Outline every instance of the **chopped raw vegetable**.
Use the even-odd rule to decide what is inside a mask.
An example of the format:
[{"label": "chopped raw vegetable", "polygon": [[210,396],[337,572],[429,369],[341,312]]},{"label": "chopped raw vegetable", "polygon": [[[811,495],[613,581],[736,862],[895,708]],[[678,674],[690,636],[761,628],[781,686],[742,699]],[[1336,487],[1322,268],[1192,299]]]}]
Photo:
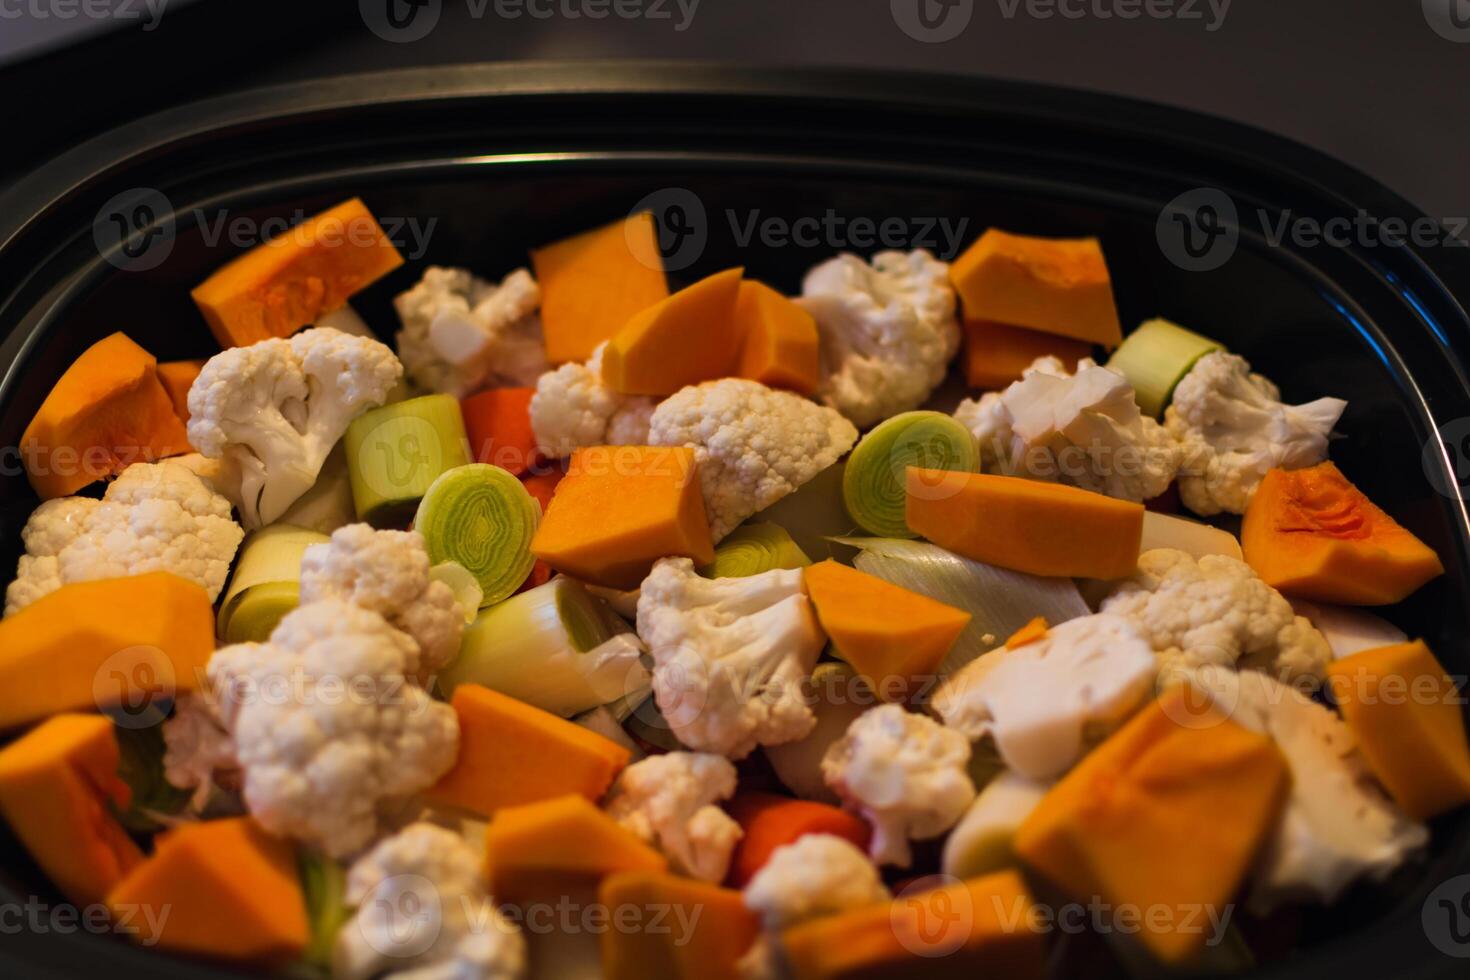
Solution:
[{"label": "chopped raw vegetable", "polygon": [[274,524],[250,533],[241,547],[233,576],[221,602],[217,619],[217,632],[225,643],[264,641],[282,617],[298,604],[301,558],[307,547],[330,540],[326,534],[284,524]]},{"label": "chopped raw vegetable", "polygon": [[836,540],[859,532],[857,524],[847,512],[843,497],[846,462],[840,462],[826,468],[793,492],[751,517],[748,523],[770,523],[784,528],[802,552],[815,562],[830,558],[849,563],[855,552],[853,548]]},{"label": "chopped raw vegetable", "polygon": [[457,603],[463,612],[466,623],[473,623],[482,604],[484,593],[479,581],[474,574],[456,561],[449,560],[435,564],[428,570],[431,580],[444,583],[453,592]]},{"label": "chopped raw vegetable", "polygon": [[942,872],[963,880],[1016,867],[1018,863],[1013,848],[1014,835],[1048,791],[1049,784],[1030,780],[1010,772],[1002,772],[987,784],[946,840],[942,861]]},{"label": "chopped raw vegetable", "polygon": [[1182,551],[1196,558],[1201,558],[1207,555],[1223,555],[1239,560],[1244,560],[1239,540],[1229,532],[1197,520],[1146,510],[1143,519],[1140,553],[1160,548],[1168,548]]},{"label": "chopped raw vegetable", "polygon": [[737,375],[775,388],[783,388],[807,395],[815,393],[820,383],[819,340],[816,323],[811,314],[791,300],[762,283],[748,280],[741,282],[736,307],[737,329],[743,339]]},{"label": "chopped raw vegetable", "polygon": [[704,980],[738,980],[737,962],[755,940],[760,927],[756,915],[745,907],[740,892],[666,873],[634,871],[610,875],[597,892],[599,904],[608,910],[656,909],[668,914],[670,920],[690,923],[686,932],[672,929],[608,929],[602,933],[602,975],[605,980],[675,980],[698,977]]},{"label": "chopped raw vegetable", "polygon": [[472,457],[478,462],[500,466],[518,477],[524,475],[539,459],[529,414],[529,405],[536,388],[493,388],[461,400],[461,408]]},{"label": "chopped raw vegetable", "polygon": [[610,340],[602,358],[602,381],[615,392],[636,395],[671,395],[685,386],[734,375],[742,339],[734,311],[743,269],[733,268],[706,278],[674,294],[632,317]]},{"label": "chopped raw vegetable", "polygon": [[440,394],[394,403],[366,412],[349,425],[344,439],[357,517],[377,527],[405,526],[431,484],[443,473],[469,463],[468,444],[459,404],[452,396]]},{"label": "chopped raw vegetable", "polygon": [[187,424],[190,415],[187,402],[188,394],[190,388],[206,362],[202,359],[164,362],[157,363],[157,377],[167,393],[180,420]]},{"label": "chopped raw vegetable", "polygon": [[1204,355],[1224,348],[1218,342],[1161,318],[1145,321],[1125,339],[1106,363],[1108,368],[1122,374],[1133,388],[1139,409],[1147,415],[1158,418],[1170,402],[1176,385]]},{"label": "chopped raw vegetable", "polygon": [[346,901],[347,874],[339,862],[316,852],[302,850],[298,856],[298,866],[304,902],[310,930],[310,941],[303,955],[304,962],[321,970],[331,970],[333,952],[340,930],[353,917]]},{"label": "chopped raw vegetable", "polygon": [[862,549],[855,563],[860,570],[970,613],[973,617],[940,666],[940,674],[946,676],[995,647],[1038,615],[1055,625],[1090,613],[1075,584],[1067,578],[1044,578],[986,564],[956,555],[932,544],[898,539],[852,539],[843,539],[846,544]]},{"label": "chopped raw vegetable", "polygon": [[541,518],[539,506],[520,481],[507,470],[488,464],[469,464],[445,471],[425,490],[414,519],[414,528],[423,534],[431,562],[455,561],[472,573],[482,589],[481,607],[493,605],[514,594],[530,572],[535,560],[529,547]]},{"label": "chopped raw vegetable", "polygon": [[905,520],[906,472],[910,466],[933,470],[970,472],[979,469],[975,441],[965,426],[951,416],[931,411],[914,411],[891,417],[867,433],[853,450],[846,464],[843,482],[843,496],[847,513],[864,529],[874,535],[888,537],[915,537]]},{"label": "chopped raw vegetable", "polygon": [[1332,606],[1295,598],[1290,601],[1296,614],[1307,618],[1322,634],[1327,641],[1334,658],[1341,659],[1359,652],[1407,642],[1408,637],[1404,631],[1392,623],[1374,614],[1359,608]]},{"label": "chopped raw vegetable", "polygon": [[966,319],[964,323],[966,381],[969,387],[991,390],[999,390],[1022,378],[1024,371],[1040,358],[1056,358],[1068,367],[1092,353],[1092,344],[1084,341],[986,320]]},{"label": "chopped raw vegetable", "polygon": [[482,610],[464,635],[458,658],[438,677],[446,695],[463,683],[483,685],[560,716],[569,716],[616,700],[648,686],[650,676],[640,663],[641,648],[626,624],[575,580],[560,577]]},{"label": "chopped raw vegetable", "polygon": [[853,720],[879,702],[848,664],[829,661],[816,665],[807,684],[809,695],[807,702],[816,718],[816,724],[809,735],[797,741],[763,747],[763,751],[782,784],[799,798],[836,804],[840,798],[825,784],[820,764],[828,748],[842,737]]},{"label": "chopped raw vegetable", "polygon": [[150,706],[151,719],[145,714],[128,718],[125,724],[113,727],[119,755],[116,773],[129,787],[131,797],[126,808],[119,808],[118,819],[127,830],[136,833],[152,833],[163,829],[179,816],[190,804],[192,794],[190,790],[177,787],[167,780],[164,759],[167,747],[163,735],[164,713],[161,707]]},{"label": "chopped raw vegetable", "polygon": [[352,485],[348,468],[344,443],[340,440],[325,459],[313,485],[290,505],[274,523],[287,524],[329,534],[341,527],[357,521]]},{"label": "chopped raw vegetable", "polygon": [[748,523],[737,528],[716,547],[714,561],[700,569],[700,574],[710,578],[751,576],[773,569],[793,569],[807,567],[811,562],[783,527],[770,523]]},{"label": "chopped raw vegetable", "polygon": [[823,834],[842,838],[865,852],[869,844],[872,830],[860,818],[844,810],[823,803],[794,799],[769,793],[745,792],[733,798],[726,808],[744,832],[732,859],[729,880],[734,887],[744,888],[769,860],[776,850],[809,834]]}]

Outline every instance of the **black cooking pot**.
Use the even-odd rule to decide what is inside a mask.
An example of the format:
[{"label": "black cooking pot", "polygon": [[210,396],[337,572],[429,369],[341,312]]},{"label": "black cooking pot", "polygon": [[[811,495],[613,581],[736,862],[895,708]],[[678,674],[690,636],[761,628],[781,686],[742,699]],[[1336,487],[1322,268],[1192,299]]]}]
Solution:
[{"label": "black cooking pot", "polygon": [[[1236,124],[1122,99],[983,79],[655,64],[456,66],[324,81],[226,96],[130,124],[63,155],[0,196],[0,447],[12,447],[51,385],[84,346],[121,329],[163,359],[206,356],[216,348],[187,291],[272,226],[360,194],[412,260],[353,302],[380,332],[392,330],[390,299],[432,261],[498,274],[525,263],[526,249],[620,216],[641,203],[662,214],[673,277],[686,281],[730,265],[791,292],[807,268],[837,251],[926,245],[946,258],[989,225],[1040,235],[1100,235],[1127,327],[1159,314],[1221,339],[1282,385],[1288,401],[1335,393],[1350,400],[1332,456],[1371,497],[1440,552],[1448,574],[1386,614],[1411,634],[1424,636],[1453,674],[1470,673],[1467,607],[1470,525],[1461,492],[1459,444],[1470,432],[1470,388],[1463,361],[1470,348],[1470,256],[1404,200],[1363,175],[1301,146]],[[1464,964],[1430,942],[1448,933],[1433,888],[1470,870],[1470,814],[1437,822],[1430,856],[1381,886],[1358,888],[1334,909],[1306,911],[1301,945],[1260,976],[1463,976]],[[229,972],[134,948],[105,935],[16,932],[17,915],[0,918],[0,973],[16,976],[202,978]],[[0,468],[0,568],[13,569],[23,522],[36,502],[11,450]],[[51,888],[8,832],[0,841],[0,901],[55,900]],[[1333,240],[1312,243],[1314,226]]]}]

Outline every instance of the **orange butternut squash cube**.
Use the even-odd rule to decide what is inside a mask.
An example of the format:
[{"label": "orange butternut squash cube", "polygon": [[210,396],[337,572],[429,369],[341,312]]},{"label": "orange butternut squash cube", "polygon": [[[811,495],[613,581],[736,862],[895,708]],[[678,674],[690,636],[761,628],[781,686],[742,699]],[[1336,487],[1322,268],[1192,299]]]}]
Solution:
[{"label": "orange butternut squash cube", "polygon": [[637,924],[632,928],[611,927],[601,934],[603,980],[740,980],[737,962],[755,941],[759,928],[758,917],[744,906],[742,892],[660,872],[632,871],[612,875],[603,880],[598,897],[612,923],[629,922]]},{"label": "orange butternut squash cube", "polygon": [[286,337],[324,315],[342,308],[350,297],[404,263],[401,256],[362,200],[354,198],[316,215],[243,254],[215,272],[190,293],[222,348],[245,346],[274,337]]},{"label": "orange butternut squash cube", "polygon": [[737,329],[743,338],[737,373],[739,377],[755,380],[770,387],[786,389],[809,395],[816,391],[820,381],[819,354],[819,338],[815,320],[808,312],[770,287],[758,282],[747,280],[740,283],[736,306]]},{"label": "orange butternut squash cube", "polygon": [[690,557],[698,567],[713,561],[714,551],[693,450],[686,447],[600,447],[581,448],[570,458],[567,474],[560,482],[533,539],[532,553],[558,571],[600,585],[623,589],[636,589],[658,559],[671,556]]},{"label": "orange butternut squash cube", "polygon": [[982,977],[1027,980],[1046,976],[1046,951],[1042,925],[1035,905],[1021,877],[1013,869],[924,891],[909,892],[892,901],[798,924],[780,934],[786,957],[794,980],[900,980],[911,977],[967,979]]},{"label": "orange butternut squash cube", "polygon": [[1423,641],[1415,641],[1364,651],[1336,661],[1328,666],[1328,686],[1372,770],[1405,812],[1418,819],[1429,819],[1470,801],[1470,746],[1467,742],[1466,723],[1455,684]]},{"label": "orange butternut squash cube", "polygon": [[130,710],[198,688],[215,647],[214,612],[209,597],[201,587],[164,571],[136,576],[69,584],[0,621],[0,729],[27,724],[60,712],[123,705]]},{"label": "orange butternut squash cube", "polygon": [[621,871],[666,872],[668,860],[581,795],[573,794],[536,803],[501,809],[488,826],[485,837],[486,876],[490,892],[500,901],[515,903],[544,900],[567,894],[594,891],[604,877]]},{"label": "orange butternut squash cube", "polygon": [[189,390],[205,364],[204,359],[164,362],[157,364],[158,377],[168,395],[179,418],[186,426],[190,416],[187,401]]},{"label": "orange butternut squash cube", "polygon": [[156,358],[119,331],[90,346],[62,374],[21,436],[21,456],[31,486],[43,500],[68,495],[93,482],[114,475],[135,461],[150,461],[190,451],[184,424],[159,378]]},{"label": "orange butternut squash cube", "polygon": [[743,269],[735,268],[705,278],[634,315],[610,340],[602,358],[603,381],[610,387],[625,394],[670,395],[688,385],[735,375],[743,338],[736,317],[736,305]]},{"label": "orange butternut squash cube", "polygon": [[612,338],[634,315],[669,296],[658,241],[658,233],[653,214],[644,211],[627,218],[532,251],[531,260],[542,293],[541,316],[548,359],[554,364],[587,360],[599,344]]},{"label": "orange butternut squash cube", "polygon": [[266,967],[288,965],[300,957],[307,944],[310,932],[292,844],[269,834],[248,816],[184,824],[157,837],[155,853],[119,882],[106,899],[116,918],[126,917],[139,932],[134,938],[165,950]]},{"label": "orange butternut squash cube", "polygon": [[122,877],[144,859],[142,853],[112,815],[109,805],[126,809],[132,794],[118,775],[119,753],[111,720],[101,715],[64,714],[54,716],[0,751],[0,813],[40,867],[70,901],[82,906],[102,901]]},{"label": "orange butternut squash cube", "polygon": [[841,658],[852,666],[877,696],[886,701],[905,701],[927,678],[933,676],[952,645],[973,617],[966,612],[829,559],[804,569],[803,583],[819,620]]},{"label": "orange butternut squash cube", "polygon": [[631,758],[628,749],[590,730],[502,693],[472,683],[456,686],[451,701],[460,723],[459,753],[454,767],[425,794],[432,802],[461,807],[489,817],[499,809],[575,793],[595,801],[603,795]]},{"label": "orange butternut squash cube", "polygon": [[1039,357],[1056,356],[1070,369],[1078,359],[1090,356],[1092,349],[1091,343],[1057,335],[986,320],[966,319],[964,323],[966,381],[971,388],[1002,389],[1021,378],[1024,371]]},{"label": "orange butternut squash cube", "polygon": [[1046,332],[1112,348],[1121,343],[1122,335],[1109,272],[1097,238],[1055,239],[1016,235],[991,228],[951,265],[950,276],[968,320],[986,320]]},{"label": "orange butternut squash cube", "polygon": [[911,468],[907,472],[906,520],[910,528],[933,543],[978,561],[1041,576],[1116,579],[1134,572],[1143,532],[1144,506],[1069,486],[999,475]]},{"label": "orange butternut squash cube", "polygon": [[1444,572],[1443,565],[1435,552],[1373,503],[1329,461],[1308,468],[1291,471],[1276,469],[1269,470],[1249,503],[1242,525],[1241,544],[1245,559],[1266,583],[1289,595],[1333,604],[1372,605],[1396,603]]},{"label": "orange butternut squash cube", "polygon": [[1207,939],[1204,913],[1213,909],[1218,916],[1234,896],[1268,834],[1274,830],[1291,784],[1286,762],[1270,739],[1236,724],[1183,683],[1171,687],[1092,752],[1046,794],[1017,832],[1013,845],[1018,858],[1070,896],[1086,900],[1096,898],[1141,920],[1140,940],[1163,964],[1186,964],[1197,958]]}]

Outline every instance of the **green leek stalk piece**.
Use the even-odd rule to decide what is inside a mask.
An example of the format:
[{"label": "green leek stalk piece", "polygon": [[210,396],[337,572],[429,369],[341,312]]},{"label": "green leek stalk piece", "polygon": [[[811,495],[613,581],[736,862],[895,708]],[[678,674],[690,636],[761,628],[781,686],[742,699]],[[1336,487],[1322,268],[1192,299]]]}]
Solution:
[{"label": "green leek stalk piece", "polygon": [[837,463],[824,470],[805,484],[752,517],[747,523],[771,523],[784,528],[802,552],[813,562],[832,558],[849,563],[856,553],[855,549],[835,543],[829,539],[850,535],[857,531],[857,526],[847,511],[843,499],[844,463]]},{"label": "green leek stalk piece", "polygon": [[333,950],[340,930],[350,920],[352,912],[346,901],[346,871],[338,862],[319,853],[301,849],[298,858],[298,870],[311,938],[301,958],[308,964],[323,970],[330,970]]},{"label": "green leek stalk piece", "polygon": [[414,519],[414,527],[424,536],[431,563],[455,561],[476,577],[482,592],[480,607],[492,606],[512,595],[530,575],[535,559],[529,548],[541,517],[540,506],[517,477],[496,465],[474,463],[455,467],[439,475],[424,492]]},{"label": "green leek stalk piece", "polygon": [[455,561],[445,561],[431,567],[429,573],[431,579],[446,584],[454,594],[457,602],[464,611],[465,623],[472,623],[483,603],[483,589],[473,573]]},{"label": "green leek stalk piece", "polygon": [[905,516],[906,490],[906,468],[913,467],[953,471],[975,471],[978,465],[974,436],[952,416],[932,411],[913,411],[894,416],[868,432],[858,444],[847,461],[843,482],[843,497],[847,512],[867,532],[881,537],[910,538],[917,536],[908,528]]},{"label": "green leek stalk piece", "polygon": [[250,533],[241,547],[235,570],[220,606],[217,618],[217,633],[225,643],[264,642],[285,614],[295,608],[299,600],[300,565],[305,550],[312,545],[328,542],[328,536],[316,531],[284,524],[272,524]]},{"label": "green leek stalk piece", "polygon": [[464,634],[458,658],[438,677],[447,697],[460,684],[473,683],[495,690],[566,718],[616,700],[650,682],[641,660],[641,649],[627,625],[575,580],[559,577],[483,610]]},{"label": "green leek stalk piece", "polygon": [[1156,318],[1145,322],[1130,334],[1112,355],[1106,366],[1124,376],[1133,388],[1138,406],[1143,413],[1158,418],[1167,406],[1178,383],[1205,354],[1226,349],[1220,343],[1161,318]]},{"label": "green leek stalk piece", "polygon": [[441,474],[470,462],[467,437],[458,401],[449,395],[437,394],[389,404],[364,413],[350,424],[344,437],[354,504],[358,518],[378,527],[402,527],[408,523],[425,492]]},{"label": "green leek stalk piece", "polygon": [[809,566],[811,562],[784,528],[770,523],[744,524],[734,530],[716,547],[714,561],[700,569],[700,573],[708,578],[746,577],[777,569],[797,569]]}]

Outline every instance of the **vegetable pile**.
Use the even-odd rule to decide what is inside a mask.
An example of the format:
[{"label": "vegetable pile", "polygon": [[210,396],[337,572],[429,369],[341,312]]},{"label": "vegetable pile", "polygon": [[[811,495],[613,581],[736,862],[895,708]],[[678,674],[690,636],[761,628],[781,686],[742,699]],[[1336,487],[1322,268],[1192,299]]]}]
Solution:
[{"label": "vegetable pile", "polygon": [[[1265,916],[1284,906],[1331,905],[1423,858],[1433,819],[1470,803],[1470,742],[1454,685],[1428,645],[1372,613],[1431,585],[1445,570],[1435,550],[1369,498],[1327,455],[1348,403],[1328,395],[1297,405],[1221,342],[1160,317],[1125,332],[1101,242],[987,231],[951,264],[922,251],[835,256],[811,269],[794,298],[734,267],[671,284],[646,212],[537,249],[504,275],[405,263],[356,198],[231,261],[191,293],[220,353],[163,363],[119,332],[84,349],[38,409],[22,440],[35,506],[0,628],[0,815],[65,898],[111,909],[170,908],[133,935],[165,951],[297,975],[505,980],[560,971],[623,978],[800,978],[1150,974],[1245,967]],[[1043,924],[1068,902],[1116,910],[1099,943],[1060,943]],[[576,929],[531,927],[534,910],[570,902],[614,922],[589,950]],[[365,325],[348,300],[386,276],[400,323]],[[975,396],[941,412],[930,399],[955,369]],[[1227,944],[1195,920],[1224,921],[1244,901]]]}]

